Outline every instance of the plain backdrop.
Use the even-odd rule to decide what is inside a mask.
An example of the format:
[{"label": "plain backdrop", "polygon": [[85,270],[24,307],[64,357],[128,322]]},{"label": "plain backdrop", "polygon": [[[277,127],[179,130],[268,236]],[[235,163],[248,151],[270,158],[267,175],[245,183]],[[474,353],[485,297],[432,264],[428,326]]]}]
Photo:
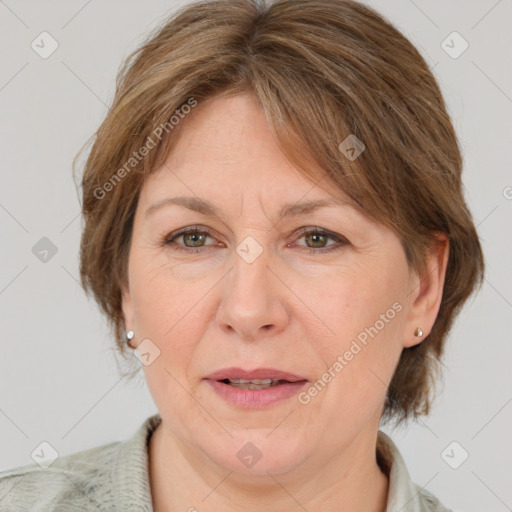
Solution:
[{"label": "plain backdrop", "polygon": [[[7,0],[0,2],[0,34],[2,57],[0,73],[0,111],[1,177],[0,200],[1,242],[0,290],[1,318],[0,353],[0,471],[33,462],[31,452],[43,441],[49,442],[62,455],[130,437],[146,418],[157,411],[142,377],[128,385],[121,383],[110,334],[95,304],[87,299],[78,282],[78,256],[81,225],[79,197],[72,176],[72,159],[100,124],[113,97],[116,73],[121,63],[151,29],[183,2],[110,0],[36,1]],[[430,490],[455,511],[494,512],[512,510],[511,476],[512,456],[511,314],[512,310],[511,248],[512,178],[511,172],[512,90],[509,55],[512,44],[512,3],[508,0],[453,1],[399,0],[367,2],[388,18],[420,49],[439,82],[463,148],[465,193],[483,243],[487,266],[486,281],[480,292],[465,306],[447,341],[443,384],[431,416],[400,430],[383,427],[397,442],[414,481]],[[59,47],[45,59],[31,46],[46,31]],[[46,262],[40,260],[37,243],[49,248]],[[49,52],[52,41],[45,35]]]}]

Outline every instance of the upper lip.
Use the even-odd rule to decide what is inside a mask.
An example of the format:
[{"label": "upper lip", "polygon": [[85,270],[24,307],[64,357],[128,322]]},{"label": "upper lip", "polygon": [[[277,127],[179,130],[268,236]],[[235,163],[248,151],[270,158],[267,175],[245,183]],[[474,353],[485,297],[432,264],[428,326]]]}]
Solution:
[{"label": "upper lip", "polygon": [[232,367],[226,368],[214,372],[205,377],[206,379],[220,381],[218,380],[231,379],[258,380],[268,379],[277,380],[285,380],[291,382],[296,382],[306,380],[304,377],[279,370],[270,368],[259,368],[252,370],[247,370],[236,367]]}]

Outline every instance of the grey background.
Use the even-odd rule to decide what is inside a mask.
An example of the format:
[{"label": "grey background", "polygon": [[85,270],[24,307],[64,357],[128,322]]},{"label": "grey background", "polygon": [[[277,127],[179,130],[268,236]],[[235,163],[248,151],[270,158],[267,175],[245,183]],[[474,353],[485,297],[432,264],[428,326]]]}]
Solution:
[{"label": "grey background", "polygon": [[[0,214],[1,230],[0,299],[1,310],[0,365],[0,471],[33,462],[30,453],[45,439],[63,455],[127,437],[156,409],[142,377],[128,385],[120,382],[113,342],[95,304],[87,300],[78,283],[78,251],[81,226],[79,198],[72,176],[71,160],[101,122],[113,97],[115,76],[121,62],[151,28],[183,1],[32,1],[0,0],[0,36],[3,62],[0,70],[1,162]],[[466,194],[485,249],[487,265],[486,281],[480,293],[468,303],[456,322],[447,344],[443,385],[432,414],[406,430],[383,429],[393,437],[406,461],[413,480],[430,490],[455,511],[512,511],[511,478],[512,456],[512,386],[510,381],[512,284],[510,267],[512,191],[511,161],[512,87],[510,64],[512,6],[510,0],[449,1],[399,0],[368,2],[401,29],[425,56],[440,83],[464,151]],[[43,30],[49,32],[60,46],[48,59],[42,59],[30,46]],[[454,60],[440,45],[455,30],[470,44],[467,50]],[[50,239],[58,251],[42,263],[31,250],[43,236]],[[447,464],[447,453],[452,464],[458,460],[466,450],[470,457],[455,470]],[[449,43],[457,50],[460,42]]]}]

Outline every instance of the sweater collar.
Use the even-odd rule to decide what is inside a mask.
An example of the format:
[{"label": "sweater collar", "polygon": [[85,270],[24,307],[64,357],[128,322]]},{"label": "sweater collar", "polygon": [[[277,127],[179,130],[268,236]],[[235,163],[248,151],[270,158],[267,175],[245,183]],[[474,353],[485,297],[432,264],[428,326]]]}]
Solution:
[{"label": "sweater collar", "polygon": [[132,437],[119,444],[119,449],[112,470],[112,492],[116,510],[128,511],[144,511],[149,512],[153,511],[149,477],[149,441],[153,432],[162,420],[158,413],[145,420]]}]

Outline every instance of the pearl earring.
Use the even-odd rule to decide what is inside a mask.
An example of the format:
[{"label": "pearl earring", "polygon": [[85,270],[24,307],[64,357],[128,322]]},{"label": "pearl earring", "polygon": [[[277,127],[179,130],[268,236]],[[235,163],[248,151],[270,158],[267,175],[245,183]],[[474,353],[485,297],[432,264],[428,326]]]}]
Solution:
[{"label": "pearl earring", "polygon": [[134,331],[126,331],[126,334],[125,334],[127,342],[127,345],[130,346],[130,342],[134,337]]},{"label": "pearl earring", "polygon": [[417,327],[414,333],[414,336],[418,337],[422,337],[424,333],[423,334],[423,330],[419,327]]}]

